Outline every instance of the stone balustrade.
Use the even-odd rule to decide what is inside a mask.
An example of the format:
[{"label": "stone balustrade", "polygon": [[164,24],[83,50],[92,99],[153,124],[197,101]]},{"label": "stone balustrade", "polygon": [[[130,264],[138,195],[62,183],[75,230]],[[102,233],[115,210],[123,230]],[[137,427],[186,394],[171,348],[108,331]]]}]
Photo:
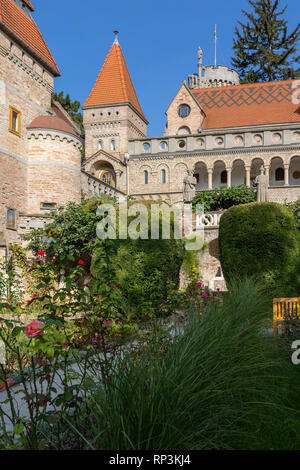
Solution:
[{"label": "stone balustrade", "polygon": [[101,196],[99,195],[105,194],[109,196],[117,198],[120,201],[125,201],[126,194],[116,188],[109,185],[105,183],[96,177],[84,171],[81,172],[82,189],[85,194],[90,197],[97,196]]},{"label": "stone balustrade", "polygon": [[200,214],[196,216],[196,229],[204,228],[204,230],[218,229],[221,217],[224,212],[225,211],[220,211],[216,212],[207,212],[203,214]]},{"label": "stone balustrade", "polygon": [[130,140],[130,152],[131,158],[137,157],[146,157],[163,156],[168,159],[172,158],[172,153],[192,152],[223,151],[227,149],[236,149],[240,151],[260,149],[263,147],[282,148],[286,146],[293,146],[299,150],[300,138],[299,124],[292,124],[290,125],[276,125],[264,126],[260,129],[224,129],[220,132],[212,130],[202,130],[196,135],[182,135],[147,138]]}]

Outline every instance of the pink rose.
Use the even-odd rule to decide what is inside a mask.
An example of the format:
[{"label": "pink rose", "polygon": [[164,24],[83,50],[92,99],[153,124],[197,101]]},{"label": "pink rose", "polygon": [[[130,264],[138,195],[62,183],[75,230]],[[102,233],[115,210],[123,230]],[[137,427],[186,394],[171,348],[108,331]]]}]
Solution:
[{"label": "pink rose", "polygon": [[201,281],[199,281],[199,283],[198,281],[196,285],[199,287],[203,287],[201,286],[203,285]]},{"label": "pink rose", "polygon": [[34,338],[44,333],[44,331],[42,327],[41,329],[41,325],[44,325],[44,323],[37,320],[35,320],[27,326],[25,330],[25,335],[29,338]]},{"label": "pink rose", "polygon": [[[7,387],[11,387],[14,383],[14,380],[10,378],[9,377],[6,381],[6,385]],[[0,391],[4,390],[5,389],[5,385],[0,385]]]},{"label": "pink rose", "polygon": [[204,299],[207,299],[208,297],[209,296],[205,293],[203,293],[201,297]]}]

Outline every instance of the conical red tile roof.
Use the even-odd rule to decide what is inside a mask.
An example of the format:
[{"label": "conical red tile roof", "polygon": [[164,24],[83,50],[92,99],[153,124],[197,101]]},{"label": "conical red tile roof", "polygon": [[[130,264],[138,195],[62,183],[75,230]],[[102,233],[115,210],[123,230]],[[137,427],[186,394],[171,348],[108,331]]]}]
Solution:
[{"label": "conical red tile roof", "polygon": [[114,43],[111,48],[108,54],[92,90],[84,105],[85,106],[93,106],[117,103],[130,103],[145,120],[145,117],[136,94],[125,60],[121,47],[118,43]]}]

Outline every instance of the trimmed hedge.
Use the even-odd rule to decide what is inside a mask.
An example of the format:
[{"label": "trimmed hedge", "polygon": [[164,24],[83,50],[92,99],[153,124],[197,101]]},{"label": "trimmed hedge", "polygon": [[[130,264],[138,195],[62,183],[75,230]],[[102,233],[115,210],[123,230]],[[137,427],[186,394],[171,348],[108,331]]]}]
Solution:
[{"label": "trimmed hedge", "polygon": [[219,236],[220,259],[225,279],[229,281],[236,276],[242,277],[252,276],[263,281],[268,295],[272,297],[286,297],[300,294],[299,284],[299,238],[294,218],[290,211],[284,206],[276,203],[252,203],[231,208],[222,215],[220,223]]}]

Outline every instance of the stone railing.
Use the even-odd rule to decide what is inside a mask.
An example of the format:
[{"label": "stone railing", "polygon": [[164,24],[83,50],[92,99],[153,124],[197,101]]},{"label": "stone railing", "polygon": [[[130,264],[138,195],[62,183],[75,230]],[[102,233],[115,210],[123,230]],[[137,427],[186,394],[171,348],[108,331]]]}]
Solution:
[{"label": "stone railing", "polygon": [[219,211],[217,212],[207,212],[201,215],[197,215],[196,218],[196,228],[204,228],[204,230],[217,229],[219,228],[220,219],[224,212],[225,211]]},{"label": "stone railing", "polygon": [[81,184],[83,192],[88,196],[98,196],[102,194],[105,194],[112,197],[116,197],[120,201],[125,200],[126,194],[116,188],[109,185],[105,183],[96,177],[82,170],[81,175]]}]

